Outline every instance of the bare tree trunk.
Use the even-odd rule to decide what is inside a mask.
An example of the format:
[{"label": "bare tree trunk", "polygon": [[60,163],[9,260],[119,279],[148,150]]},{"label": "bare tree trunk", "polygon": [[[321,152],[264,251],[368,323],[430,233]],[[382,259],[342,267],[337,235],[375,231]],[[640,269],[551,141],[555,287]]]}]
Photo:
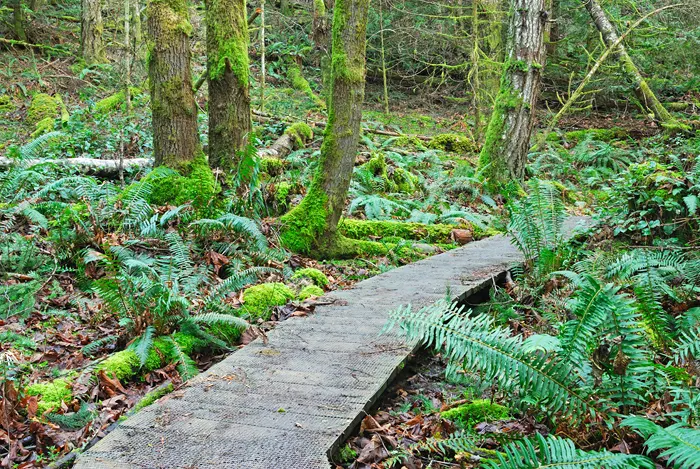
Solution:
[{"label": "bare tree trunk", "polygon": [[541,74],[545,59],[544,35],[547,16],[544,0],[512,0],[510,16],[507,52],[500,89],[494,107],[479,160],[479,170],[491,188],[496,188],[512,180],[523,180],[525,173],[525,165],[534,118],[539,89]]},{"label": "bare tree trunk", "polygon": [[153,148],[155,166],[164,165],[180,171],[197,156],[202,153],[197,128],[197,109],[192,86],[189,39],[192,29],[185,0],[152,0],[148,6],[149,58],[148,62],[150,87],[152,104]]},{"label": "bare tree trunk", "polygon": [[366,28],[369,0],[337,0],[335,4],[332,49],[334,59],[332,63],[329,115],[322,146],[319,165],[310,189],[301,204],[282,217],[281,244],[293,251],[312,254],[321,257],[341,257],[355,254],[353,245],[337,233],[338,222],[344,208],[355,161],[360,132],[365,79]]},{"label": "bare tree trunk", "polygon": [[101,63],[106,61],[105,51],[103,43],[103,24],[101,8],[101,0],[81,0],[81,54],[84,60],[88,64]]},{"label": "bare tree trunk", "polygon": [[[616,57],[620,62],[623,71],[634,86],[635,92],[642,105],[654,115],[656,120],[665,128],[672,130],[678,130],[683,128],[683,125],[676,120],[664,107],[652,91],[627,52],[625,46],[621,42],[616,47],[614,51]],[[582,0],[585,6],[601,35],[606,46],[609,47],[618,41],[618,36],[614,27],[607,17],[603,10],[596,0]]]},{"label": "bare tree trunk", "polygon": [[248,143],[248,138],[252,129],[249,86],[248,32],[245,0],[207,0],[207,39],[209,106],[209,157],[210,165],[228,171],[236,170],[238,164],[237,152],[244,150]]}]

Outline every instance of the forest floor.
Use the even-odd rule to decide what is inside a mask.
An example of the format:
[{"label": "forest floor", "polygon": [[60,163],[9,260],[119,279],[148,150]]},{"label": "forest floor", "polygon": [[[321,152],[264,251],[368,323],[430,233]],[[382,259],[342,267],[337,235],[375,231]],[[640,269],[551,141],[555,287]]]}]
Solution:
[{"label": "forest floor", "polygon": [[[247,203],[239,204],[233,187],[221,187],[223,206],[205,216],[179,204],[159,204],[135,198],[144,213],[132,213],[123,201],[140,174],[125,174],[125,181],[92,179],[48,165],[0,172],[0,375],[3,379],[0,439],[0,462],[19,468],[41,467],[98,438],[148,394],[168,383],[180,386],[184,363],[202,371],[288,317],[310,314],[317,294],[349,288],[355,282],[506,229],[508,211],[501,195],[486,194],[476,172],[478,146],[469,137],[474,125],[462,106],[408,90],[391,92],[391,116],[383,115],[378,86],[368,86],[365,128],[406,134],[398,138],[364,131],[348,202],[347,218],[378,223],[369,229],[348,225],[346,235],[381,242],[388,248],[387,255],[323,262],[278,250],[275,219],[302,198],[315,167],[323,129],[313,125],[314,138],[278,163],[258,162],[261,178],[245,192]],[[664,136],[646,116],[618,111],[566,116],[544,149],[529,155],[528,175],[554,181],[570,214],[593,214],[603,224],[591,238],[552,263],[562,270],[597,256],[608,259],[642,246],[679,248],[685,257],[676,266],[691,262],[698,246],[699,136]],[[117,66],[86,67],[67,54],[45,56],[24,48],[0,50],[0,154],[13,157],[128,159],[150,154],[149,101],[143,81],[135,83],[133,112],[128,114],[116,91],[122,84]],[[426,370],[402,381],[365,427],[382,430],[357,435],[339,457],[355,469],[380,466],[399,448],[458,430],[477,433],[484,455],[506,440],[491,437],[490,433],[521,433],[567,431],[592,449],[626,445],[641,452],[638,440],[573,432],[562,424],[534,419],[542,407],[512,408],[505,396],[471,376],[466,382],[438,377],[442,362],[434,357]],[[134,258],[158,266],[180,244],[163,241],[177,232],[187,247],[188,279],[195,270],[200,281],[189,291],[167,290],[196,310],[204,301],[202,297],[246,268],[268,268],[226,295],[222,301],[256,326],[243,334],[207,326],[206,331],[220,342],[190,347],[186,358],[158,357],[153,367],[132,366],[120,379],[99,369],[112,357],[132,349],[144,327],[132,327],[152,318],[152,305],[138,305],[121,310],[109,302],[103,288],[108,279],[131,285],[130,296],[145,295],[143,288],[116,254],[121,247],[133,251]],[[571,286],[531,272],[516,280],[517,288],[497,289],[487,312],[515,334],[554,333],[569,315],[564,305],[577,291]],[[271,145],[293,121],[324,121],[324,113],[307,93],[290,87],[281,63],[274,66],[266,91],[265,111],[276,118],[257,125],[258,149]],[[696,287],[676,278],[664,280],[662,305],[675,334],[694,330],[697,312],[700,301]],[[261,314],[246,313],[245,290],[253,284],[286,284],[283,300],[267,304]],[[500,407],[479,403],[477,415],[485,408],[495,413],[460,422],[461,428],[438,412],[467,401],[491,400]],[[59,24],[41,31],[46,43],[75,42],[75,25]],[[407,468],[425,467],[436,458],[432,451],[413,448],[400,454]],[[201,231],[202,220],[221,220],[224,213],[252,220],[224,230]],[[688,365],[669,361],[666,350],[654,358],[664,372],[697,376]],[[681,118],[698,121],[697,95],[692,95]],[[455,467],[458,450],[438,450],[446,467]],[[644,411],[674,404],[658,396],[639,407]],[[298,278],[293,274],[305,268],[318,269],[324,276]],[[397,232],[394,221],[421,223]],[[206,145],[207,121],[202,112],[199,126]],[[170,324],[160,332],[169,337],[181,331]],[[260,108],[258,84],[252,90],[254,108]],[[38,105],[42,94],[50,97],[48,112]],[[619,280],[625,292],[634,295],[634,287]],[[314,294],[302,299],[301,291],[310,286]],[[195,75],[203,71],[201,59],[195,66]],[[205,108],[204,92],[199,93],[200,107]],[[686,410],[699,403],[679,403]],[[320,80],[309,77],[315,91]]]}]

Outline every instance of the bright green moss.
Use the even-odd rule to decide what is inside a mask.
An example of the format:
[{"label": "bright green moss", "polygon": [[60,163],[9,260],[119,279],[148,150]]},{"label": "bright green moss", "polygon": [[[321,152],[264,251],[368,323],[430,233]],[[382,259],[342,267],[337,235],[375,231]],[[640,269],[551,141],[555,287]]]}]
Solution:
[{"label": "bright green moss", "polygon": [[[95,103],[95,111],[99,114],[106,114],[110,112],[115,111],[125,105],[126,101],[126,93],[122,90],[103,99]],[[131,96],[136,96],[140,94],[141,90],[135,87],[130,87],[130,92]]]},{"label": "bright green moss", "polygon": [[291,182],[283,181],[275,185],[275,190],[274,195],[275,201],[279,207],[286,208],[288,204],[290,194],[294,186]]},{"label": "bright green moss", "polygon": [[260,172],[265,173],[271,176],[279,175],[283,172],[285,165],[285,161],[278,158],[272,157],[264,157],[259,160]]},{"label": "bright green moss", "polygon": [[398,137],[394,142],[395,145],[402,148],[415,148],[420,150],[424,150],[426,148],[423,142],[418,137],[412,136],[404,136]]},{"label": "bright green moss", "polygon": [[170,204],[179,205],[190,203],[198,210],[202,210],[211,205],[214,196],[220,189],[216,183],[214,175],[209,166],[203,153],[200,153],[193,161],[184,165],[180,174],[164,170],[151,172],[144,179],[152,188],[150,202],[157,205],[165,205]]},{"label": "bright green moss", "polygon": [[148,393],[134,406],[133,411],[136,412],[144,408],[149,406],[162,397],[170,393],[175,389],[172,383],[168,383],[165,387],[159,388]]},{"label": "bright green moss", "polygon": [[35,130],[31,135],[32,138],[36,138],[46,133],[53,131],[55,128],[55,117],[47,117],[37,122]]},{"label": "bright green moss", "polygon": [[581,141],[590,136],[592,140],[607,142],[628,137],[628,133],[625,129],[614,127],[615,128],[603,129],[588,129],[566,132],[563,138],[567,141],[576,143]]},{"label": "bright green moss", "polygon": [[108,357],[97,366],[96,371],[104,371],[109,377],[116,378],[122,381],[128,380],[134,376],[140,367],[140,360],[133,350],[127,349],[113,354]]},{"label": "bright green moss", "polygon": [[0,97],[0,112],[9,112],[13,110],[12,100],[10,96],[5,94],[1,94]]},{"label": "bright green moss", "polygon": [[46,412],[60,408],[62,402],[69,403],[72,399],[72,386],[66,379],[57,379],[48,383],[38,383],[28,386],[25,391],[28,396],[38,396],[38,401],[37,414],[42,415]]},{"label": "bright green moss", "polygon": [[390,172],[383,153],[377,151],[364,166],[368,170],[372,172],[375,176],[381,177],[384,183],[385,192],[394,192],[411,193],[415,192],[419,183],[418,177],[407,171],[402,168],[395,168]]},{"label": "bright green moss", "polygon": [[288,301],[293,299],[297,296],[289,287],[281,283],[263,283],[245,289],[243,293],[243,302],[244,300],[243,310],[249,314],[253,319],[262,318],[267,321],[270,317],[273,306],[284,306]]},{"label": "bright green moss", "polygon": [[327,218],[328,214],[325,206],[327,201],[327,197],[322,190],[313,185],[299,205],[280,218],[282,226],[280,237],[280,241],[283,246],[291,251],[304,254],[310,254],[314,246],[315,240],[322,235],[326,227]]},{"label": "bright green moss", "polygon": [[247,87],[249,82],[249,67],[248,44],[249,39],[248,28],[245,12],[245,2],[237,2],[233,5],[230,1],[218,0],[211,0],[207,8],[207,50],[209,58],[209,71],[210,79],[216,80],[223,77],[228,66],[241,86]]},{"label": "bright green moss", "polygon": [[440,134],[435,136],[429,141],[428,146],[429,148],[458,153],[472,153],[478,150],[473,141],[466,137],[458,134],[447,133],[445,134]]},{"label": "bright green moss", "polygon": [[468,429],[481,422],[492,422],[509,418],[510,412],[508,408],[498,404],[490,402],[489,400],[479,399],[443,412],[441,412],[441,417],[455,423],[459,428]]},{"label": "bright green moss", "polygon": [[178,345],[185,354],[190,355],[195,352],[204,348],[207,346],[207,342],[195,336],[181,332],[177,332],[173,334],[173,338]]},{"label": "bright green moss", "polygon": [[449,242],[451,233],[454,228],[452,225],[440,224],[430,225],[418,223],[399,222],[391,221],[373,221],[350,219],[341,219],[339,226],[339,231],[344,235],[355,239],[372,238],[382,238],[392,236],[396,236],[404,239],[417,240],[423,240],[433,243],[445,243]]},{"label": "bright green moss", "polygon": [[298,299],[302,301],[307,299],[311,297],[319,297],[324,295],[324,290],[316,285],[307,285],[306,287],[302,288],[298,295]]},{"label": "bright green moss", "polygon": [[316,285],[320,287],[327,287],[330,283],[328,278],[323,272],[318,269],[312,268],[303,268],[294,272],[291,278],[293,280],[299,279],[306,278],[310,279]]},{"label": "bright green moss", "polygon": [[288,66],[287,72],[287,76],[293,88],[304,93],[320,107],[325,108],[325,103],[319,96],[315,94],[311,87],[309,82],[303,77],[299,64],[293,63]]},{"label": "bright green moss", "polygon": [[54,118],[56,117],[59,111],[60,104],[56,98],[44,93],[37,93],[33,98],[27,113],[27,123],[31,124],[35,124],[49,117]]},{"label": "bright green moss", "polygon": [[295,148],[299,149],[303,147],[305,143],[313,139],[313,131],[311,127],[307,124],[303,122],[298,122],[291,125],[285,130],[285,134],[289,135],[294,137]]}]

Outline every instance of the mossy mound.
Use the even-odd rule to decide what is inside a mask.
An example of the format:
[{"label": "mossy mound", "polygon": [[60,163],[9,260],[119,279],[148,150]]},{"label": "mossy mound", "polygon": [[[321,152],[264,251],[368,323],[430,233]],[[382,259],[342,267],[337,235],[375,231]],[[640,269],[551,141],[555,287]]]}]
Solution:
[{"label": "mossy mound", "polygon": [[419,181],[418,177],[402,168],[389,167],[386,161],[385,155],[380,152],[376,152],[363,166],[373,174],[381,178],[384,184],[384,191],[390,192],[412,193],[416,191],[419,185]]},{"label": "mossy mound", "polygon": [[215,177],[207,162],[203,152],[191,162],[184,165],[180,173],[167,168],[157,168],[150,172],[144,179],[152,188],[149,202],[158,205],[181,205],[189,202],[197,210],[201,210],[211,205],[215,194],[219,192],[220,188],[216,183]]},{"label": "mossy mound", "polygon": [[36,138],[46,133],[53,131],[55,128],[55,117],[47,117],[36,123],[35,131],[31,134],[31,138]]},{"label": "mossy mound", "polygon": [[586,129],[571,131],[565,133],[561,135],[556,132],[552,132],[548,134],[546,140],[552,142],[556,142],[562,140],[572,143],[578,143],[589,137],[593,140],[605,142],[627,138],[629,134],[627,130],[616,127],[606,129]]},{"label": "mossy mound", "polygon": [[47,118],[56,118],[59,112],[61,102],[57,99],[45,93],[39,93],[34,95],[27,113],[26,123],[35,124]]},{"label": "mossy mound", "polygon": [[427,225],[427,224],[403,222],[389,221],[373,221],[350,219],[345,218],[339,224],[339,231],[345,236],[356,239],[396,237],[411,240],[422,240],[431,243],[449,243],[452,231],[455,227],[451,225],[441,224]]},{"label": "mossy mound", "polygon": [[287,208],[289,204],[291,194],[294,188],[294,184],[287,181],[281,181],[274,186],[274,200],[279,208]]},{"label": "mossy mound", "polygon": [[8,112],[12,111],[14,107],[12,103],[12,100],[10,96],[5,94],[1,94],[0,97],[0,112]]},{"label": "mossy mound", "polygon": [[492,402],[488,400],[480,399],[467,404],[462,405],[446,411],[441,412],[441,417],[455,423],[459,428],[468,429],[481,422],[490,422],[507,419],[510,415],[510,410],[506,407]]},{"label": "mossy mound", "polygon": [[243,302],[244,300],[243,310],[250,315],[251,319],[261,318],[264,320],[269,320],[273,307],[285,305],[290,300],[294,299],[296,295],[291,289],[282,283],[272,282],[274,283],[264,283],[250,287],[244,290],[243,295]]},{"label": "mossy mound", "polygon": [[260,173],[265,173],[271,176],[277,176],[282,174],[284,170],[285,166],[285,161],[281,159],[273,157],[264,157],[259,160]]},{"label": "mossy mound", "polygon": [[405,136],[398,137],[394,140],[394,144],[398,147],[403,148],[414,148],[420,150],[425,150],[426,146],[422,140],[415,136],[409,136],[403,135]]},{"label": "mossy mound", "polygon": [[58,379],[47,383],[37,383],[29,386],[25,389],[25,393],[30,396],[38,396],[37,414],[42,415],[48,411],[56,410],[61,407],[62,402],[69,403],[72,399],[72,387],[69,381],[62,379]]},{"label": "mossy mound", "polygon": [[324,295],[324,290],[316,285],[307,285],[306,287],[302,288],[298,295],[298,299],[302,301],[312,297],[319,297]]},{"label": "mossy mound", "polygon": [[460,153],[473,153],[478,151],[478,148],[472,140],[462,135],[449,133],[439,134],[433,137],[428,143],[428,148],[451,152]]},{"label": "mossy mound", "polygon": [[294,139],[295,148],[298,149],[303,147],[305,143],[313,139],[314,134],[312,128],[307,124],[303,122],[298,122],[286,128],[284,133],[293,137]]},{"label": "mossy mound", "polygon": [[[161,338],[156,338],[143,367],[135,351],[131,349],[126,349],[115,353],[109,356],[97,366],[96,372],[103,371],[110,377],[125,381],[129,380],[144,372],[149,372],[161,368],[173,360],[174,356],[171,343]],[[204,346],[205,342],[193,336],[179,332],[173,334],[173,338],[183,352],[188,355]]]},{"label": "mossy mound", "polygon": [[314,284],[320,287],[327,287],[330,283],[328,278],[323,272],[318,269],[314,268],[303,268],[294,272],[291,278],[293,280],[301,279],[306,278],[310,279]]}]

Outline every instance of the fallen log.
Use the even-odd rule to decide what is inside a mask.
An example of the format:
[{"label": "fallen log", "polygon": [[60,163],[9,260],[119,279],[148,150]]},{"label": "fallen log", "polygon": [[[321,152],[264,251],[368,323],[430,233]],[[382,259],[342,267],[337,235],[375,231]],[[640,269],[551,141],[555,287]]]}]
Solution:
[{"label": "fallen log", "polygon": [[[35,166],[40,164],[62,166],[62,167],[75,168],[81,173],[86,174],[109,178],[118,176],[121,168],[124,171],[133,171],[148,168],[152,165],[153,160],[146,158],[124,159],[121,166],[119,160],[95,159],[91,158],[67,158],[65,159],[26,159],[21,161],[22,165],[29,166]],[[12,166],[18,163],[17,160],[9,158],[0,158],[0,169],[4,169]]]},{"label": "fallen log", "polygon": [[[433,138],[429,136],[407,134],[403,134],[398,132],[362,127],[363,132],[386,136],[399,137],[403,136],[413,138],[417,138],[423,141],[429,141]],[[257,122],[267,122],[271,120],[280,120],[286,122],[296,122],[300,119],[289,116],[275,116],[255,110],[252,111],[253,119]],[[323,121],[306,120],[305,122],[310,125],[320,128],[325,128],[327,123]]]}]

